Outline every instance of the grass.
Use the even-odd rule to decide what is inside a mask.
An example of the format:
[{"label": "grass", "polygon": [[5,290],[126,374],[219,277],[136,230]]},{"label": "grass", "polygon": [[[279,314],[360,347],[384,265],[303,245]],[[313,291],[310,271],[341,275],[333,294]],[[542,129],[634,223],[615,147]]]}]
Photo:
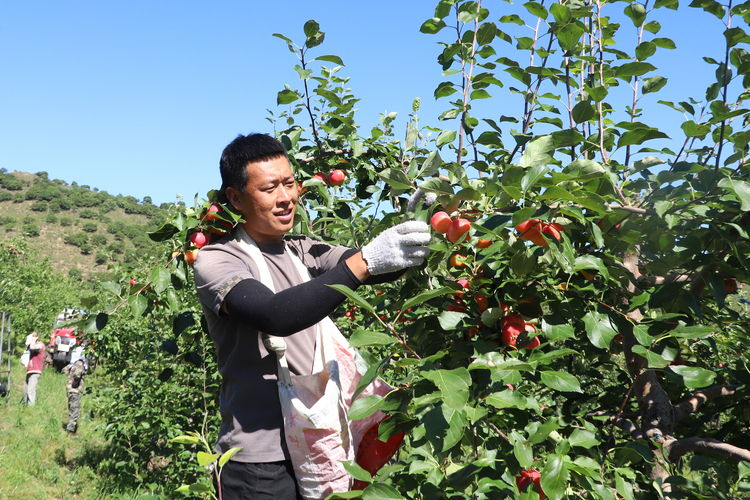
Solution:
[{"label": "grass", "polygon": [[[97,474],[97,464],[106,451],[106,442],[101,435],[101,431],[89,408],[90,395],[83,394],[81,415],[76,436],[68,436],[63,426],[67,423],[67,397],[65,387],[67,378],[52,367],[45,368],[38,384],[36,406],[28,407],[22,403],[25,369],[15,356],[11,372],[11,391],[8,397],[0,400],[0,500],[104,500],[108,498],[106,485],[101,484]],[[96,373],[86,377],[86,384],[89,388],[96,383]],[[7,359],[3,353],[3,368],[7,367]],[[2,381],[7,383],[7,373],[2,375]]]}]

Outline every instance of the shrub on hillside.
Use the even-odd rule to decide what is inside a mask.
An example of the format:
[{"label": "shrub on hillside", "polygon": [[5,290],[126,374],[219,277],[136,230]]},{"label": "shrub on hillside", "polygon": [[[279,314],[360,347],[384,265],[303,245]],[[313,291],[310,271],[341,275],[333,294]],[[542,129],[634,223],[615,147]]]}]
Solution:
[{"label": "shrub on hillside", "polygon": [[12,200],[13,196],[13,194],[8,191],[4,190],[0,190],[0,202],[8,201]]},{"label": "shrub on hillside", "polygon": [[0,225],[12,226],[16,222],[16,218],[12,216],[0,216]]},{"label": "shrub on hillside", "polygon": [[54,224],[58,222],[58,217],[53,213],[49,213],[46,217],[46,222],[50,224]]},{"label": "shrub on hillside", "polygon": [[107,198],[107,199],[103,201],[101,205],[99,207],[99,211],[102,213],[106,213],[111,211],[117,208],[117,204],[113,198]]},{"label": "shrub on hillside", "polygon": [[31,210],[40,212],[44,212],[48,210],[48,203],[45,201],[40,201],[42,200],[34,202],[31,206]]},{"label": "shrub on hillside", "polygon": [[62,216],[59,220],[61,226],[68,226],[72,225],[73,222],[71,217],[66,216]]},{"label": "shrub on hillside", "polygon": [[15,203],[22,203],[24,200],[25,202],[25,197],[23,193],[15,193],[12,200]]},{"label": "shrub on hillside", "polygon": [[23,223],[26,224],[36,223],[36,218],[30,215],[28,215],[23,218]]},{"label": "shrub on hillside", "polygon": [[108,257],[106,253],[102,252],[96,252],[95,256],[95,260],[97,264],[102,264],[108,261]]},{"label": "shrub on hillside", "polygon": [[23,187],[23,182],[11,174],[2,174],[0,177],[0,185],[6,189],[12,191],[20,191]]},{"label": "shrub on hillside", "polygon": [[49,201],[53,199],[63,197],[63,193],[59,187],[49,181],[38,181],[27,190],[25,195],[26,199],[44,200]]},{"label": "shrub on hillside", "polygon": [[80,250],[81,248],[81,253],[84,255],[89,255],[93,249],[93,248],[90,244],[86,243],[82,245],[81,244]]},{"label": "shrub on hillside", "polygon": [[91,238],[91,243],[96,246],[101,247],[105,247],[107,243],[107,238],[105,235],[101,234],[94,234]]},{"label": "shrub on hillside", "polygon": [[81,218],[88,219],[94,219],[98,217],[98,215],[96,211],[87,208],[87,209],[80,211],[79,215]]},{"label": "shrub on hillside", "polygon": [[98,225],[94,222],[87,222],[83,224],[82,229],[87,232],[92,233],[96,232],[98,229]]},{"label": "shrub on hillside", "polygon": [[83,273],[80,269],[76,268],[71,268],[68,273],[69,278],[74,281],[79,281],[83,279]]},{"label": "shrub on hillside", "polygon": [[23,227],[23,232],[24,236],[32,237],[36,237],[40,235],[40,229],[38,225],[34,224],[25,224]]},{"label": "shrub on hillside", "polygon": [[87,233],[83,232],[79,232],[71,235],[67,235],[64,237],[64,241],[69,244],[80,247],[88,243],[88,237]]}]

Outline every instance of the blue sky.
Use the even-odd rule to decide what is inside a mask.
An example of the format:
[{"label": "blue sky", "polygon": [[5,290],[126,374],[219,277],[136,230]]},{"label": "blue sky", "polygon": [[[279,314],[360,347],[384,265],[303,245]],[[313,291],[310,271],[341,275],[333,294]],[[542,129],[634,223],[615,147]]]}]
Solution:
[{"label": "blue sky", "polygon": [[[361,100],[357,117],[363,135],[377,122],[380,113],[398,111],[402,130],[414,97],[422,98],[421,123],[438,125],[436,118],[448,103],[434,100],[432,93],[441,80],[437,43],[448,36],[420,34],[419,26],[433,15],[435,2],[382,0],[377,2],[294,0],[279,3],[247,1],[159,1],[99,2],[80,0],[64,2],[41,1],[33,2],[3,2],[0,8],[0,59],[3,71],[0,86],[0,168],[30,172],[47,171],[50,177],[95,187],[115,195],[151,196],[155,203],[174,201],[179,194],[189,201],[220,185],[218,161],[222,148],[239,133],[271,132],[267,109],[277,113],[276,94],[286,84],[297,86],[296,58],[273,33],[281,33],[301,43],[303,22],[314,18],[326,34],[326,41],[314,54],[339,54],[346,65],[341,74],[351,76],[350,87]],[[688,95],[701,99],[710,75],[700,56],[707,55],[720,60],[723,28],[718,18],[685,7],[679,12],[659,10],[658,18],[665,28],[658,36],[673,38],[679,50],[658,52],[653,61],[670,83],[657,99],[682,100]],[[519,109],[506,88],[492,91],[495,98],[483,116],[520,115]],[[493,19],[521,8],[519,4],[485,0]],[[668,117],[679,120],[679,114],[659,105],[652,118],[658,122]],[[619,2],[611,8],[620,12],[626,4]],[[520,54],[510,49],[508,56],[517,60]],[[514,80],[501,76],[506,85]]]}]

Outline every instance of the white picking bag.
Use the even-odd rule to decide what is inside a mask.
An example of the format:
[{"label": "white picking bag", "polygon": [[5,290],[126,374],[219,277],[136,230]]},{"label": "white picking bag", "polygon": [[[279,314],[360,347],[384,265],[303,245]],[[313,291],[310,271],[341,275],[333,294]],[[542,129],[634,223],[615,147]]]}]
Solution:
[{"label": "white picking bag", "polygon": [[[349,344],[330,318],[326,317],[316,325],[317,332],[312,375],[291,375],[285,357],[286,344],[282,337],[268,336],[264,341],[266,348],[277,354],[279,395],[284,419],[285,438],[301,494],[306,500],[323,499],[332,493],[348,491],[352,485],[352,480],[340,461],[354,461],[359,443],[367,429],[384,419],[385,415],[379,411],[364,419],[349,422],[347,416],[354,392],[363,374],[358,367],[356,351]],[[241,227],[238,231],[239,244],[258,266],[261,282],[274,292],[275,290],[269,270],[261,251]],[[385,396],[391,388],[381,380],[377,379],[359,394],[358,398],[376,394]],[[311,277],[308,270],[290,249],[289,254],[303,281],[309,281]]]}]

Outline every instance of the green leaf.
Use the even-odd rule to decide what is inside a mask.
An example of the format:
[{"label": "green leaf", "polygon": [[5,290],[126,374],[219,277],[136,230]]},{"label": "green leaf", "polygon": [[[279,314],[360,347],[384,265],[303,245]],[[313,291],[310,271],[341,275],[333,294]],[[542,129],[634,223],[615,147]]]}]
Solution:
[{"label": "green leaf", "polygon": [[526,173],[521,181],[521,189],[524,194],[549,172],[550,169],[545,165],[535,165],[528,171]]},{"label": "green leaf", "polygon": [[611,341],[617,334],[618,332],[611,320],[607,315],[592,311],[587,314],[583,319],[586,329],[587,335],[592,344],[601,349],[608,349]]},{"label": "green leaf", "polygon": [[741,211],[750,211],[750,183],[744,181],[740,181],[727,177],[718,182],[718,186],[728,191],[733,192],[738,198],[741,204]]},{"label": "green leaf", "polygon": [[439,135],[436,140],[436,148],[440,148],[446,144],[452,143],[455,139],[457,134],[455,131],[447,130],[443,130]]},{"label": "green leaf", "polygon": [[170,283],[170,271],[162,267],[157,267],[152,270],[150,277],[154,290],[157,294],[161,294],[168,287]]},{"label": "green leaf", "polygon": [[312,60],[315,61],[322,61],[329,62],[333,63],[337,65],[344,66],[343,60],[338,56],[334,55],[322,55],[324,56],[319,56]]},{"label": "green leaf", "polygon": [[582,392],[579,381],[572,375],[566,372],[554,371],[542,371],[540,374],[541,378],[541,382],[549,388],[563,392]]},{"label": "green leaf", "polygon": [[462,313],[454,311],[444,311],[438,316],[438,320],[442,329],[445,330],[453,330],[457,328],[462,322],[463,318],[467,318],[469,316],[465,313]]},{"label": "green leaf", "polygon": [[561,500],[565,495],[569,478],[569,473],[565,464],[565,457],[561,455],[551,454],[547,456],[547,461],[544,468],[541,472],[541,479],[540,483],[542,489],[550,500]]},{"label": "green leaf", "polygon": [[520,166],[523,168],[528,168],[540,165],[546,165],[551,162],[555,147],[554,140],[551,136],[542,136],[528,143],[527,143],[525,151],[520,161]]},{"label": "green leaf", "polygon": [[682,123],[681,127],[687,137],[697,137],[703,140],[707,134],[711,132],[711,127],[707,124],[696,124],[693,120],[689,120]]},{"label": "green leaf", "polygon": [[203,467],[213,462],[219,458],[221,454],[217,453],[210,454],[202,451],[198,451],[196,455],[197,460],[199,466]]},{"label": "green leaf", "polygon": [[89,316],[86,320],[86,323],[83,332],[87,334],[91,334],[96,333],[104,329],[108,322],[108,314],[104,313],[98,313],[98,314]]},{"label": "green leaf", "polygon": [[523,469],[524,468],[529,468],[533,463],[533,446],[525,439],[522,436],[517,430],[513,430],[508,437],[510,442],[513,446],[514,455]]},{"label": "green leaf", "polygon": [[634,77],[641,76],[651,71],[656,70],[656,67],[649,63],[643,62],[634,62],[630,63],[627,63],[615,68],[614,77],[627,81]]},{"label": "green leaf", "polygon": [[354,291],[347,287],[343,285],[327,285],[341,293],[346,296],[349,301],[354,302],[358,306],[371,312],[376,312],[372,305],[368,304],[370,303],[360,295]]},{"label": "green leaf", "polygon": [[234,447],[223,453],[219,459],[218,463],[219,467],[223,467],[234,455],[243,449],[243,447]]},{"label": "green leaf", "polygon": [[432,18],[424,22],[420,28],[420,33],[431,34],[435,34],[439,32],[443,28],[447,25],[445,23],[442,19],[436,18]]},{"label": "green leaf", "polygon": [[654,43],[649,41],[646,41],[639,44],[636,48],[636,56],[639,61],[643,61],[655,54],[657,47]]},{"label": "green leaf", "polygon": [[363,490],[362,497],[363,500],[404,500],[404,498],[396,489],[389,485],[382,483],[374,483],[369,485]]},{"label": "green leaf", "polygon": [[608,94],[607,87],[601,86],[592,87],[588,85],[585,85],[585,89],[590,99],[596,102],[600,102],[604,100]]},{"label": "green leaf", "polygon": [[534,400],[523,395],[516,391],[507,389],[488,395],[485,401],[494,407],[499,409],[512,408],[524,409],[531,408],[533,409],[538,407],[538,403]]},{"label": "green leaf", "polygon": [[497,26],[492,22],[483,22],[480,26],[476,33],[477,41],[478,45],[482,46],[491,43],[494,39],[496,35],[497,31]]},{"label": "green leaf", "polygon": [[380,346],[391,345],[397,342],[397,340],[393,335],[375,331],[362,329],[358,329],[349,339],[349,343],[351,347],[370,346]]},{"label": "green leaf", "polygon": [[616,481],[615,484],[617,492],[626,500],[634,500],[635,498],[633,492],[633,484],[628,482],[617,472],[615,476]]},{"label": "green leaf", "polygon": [[382,406],[384,399],[382,396],[375,394],[363,398],[359,398],[352,402],[348,415],[348,419],[351,421],[363,419],[373,414]]},{"label": "green leaf", "polygon": [[561,325],[552,325],[543,320],[542,321],[542,332],[547,340],[554,341],[569,339],[575,338],[576,335],[574,326],[565,324]]},{"label": "green leaf", "polygon": [[736,45],[741,42],[746,42],[747,44],[749,38],[742,28],[737,27],[733,28],[730,28],[725,31],[724,34],[728,47],[732,47]]},{"label": "green leaf", "polygon": [[433,408],[426,413],[422,419],[424,425],[427,432],[428,439],[438,451],[447,451],[460,442],[463,435],[463,430],[466,424],[462,411],[455,410],[445,405],[441,405]]},{"label": "green leaf", "polygon": [[107,291],[113,294],[118,297],[120,297],[121,288],[119,284],[109,281],[107,282],[100,282],[100,285]]},{"label": "green leaf", "polygon": [[199,438],[192,436],[185,435],[181,435],[171,439],[172,442],[180,444],[190,445],[199,444],[200,442]]},{"label": "green leaf", "polygon": [[547,9],[542,5],[536,2],[528,1],[522,5],[533,15],[543,20],[547,18],[548,14]]},{"label": "green leaf", "polygon": [[572,114],[573,120],[577,123],[582,123],[587,121],[594,117],[595,111],[590,101],[586,100],[580,102],[573,107]]},{"label": "green leaf", "polygon": [[357,480],[366,482],[371,483],[373,479],[372,475],[367,471],[365,470],[354,461],[341,461],[342,465],[350,476]]},{"label": "green leaf", "polygon": [[144,313],[148,306],[148,300],[144,296],[140,295],[133,295],[128,298],[128,303],[130,307],[132,314],[136,317],[140,317]]},{"label": "green leaf", "polygon": [[281,90],[277,95],[277,105],[286,105],[294,102],[300,99],[299,95],[294,91],[289,89]]},{"label": "green leaf", "polygon": [[304,32],[305,36],[309,38],[314,36],[319,33],[320,29],[319,25],[316,21],[311,19],[307,21],[304,25]]},{"label": "green leaf", "polygon": [[179,229],[175,226],[169,223],[166,223],[161,226],[155,231],[151,232],[147,232],[147,234],[151,240],[158,242],[167,240],[179,232]]},{"label": "green leaf", "polygon": [[625,7],[624,11],[625,15],[631,19],[635,27],[639,27],[645,22],[646,16],[646,11],[645,6],[639,3],[635,2]]},{"label": "green leaf", "polygon": [[588,449],[598,445],[602,442],[595,437],[597,436],[592,432],[587,430],[581,429],[575,429],[571,435],[568,439],[571,446],[582,447]]},{"label": "green leaf", "polygon": [[669,361],[665,360],[662,356],[642,346],[638,345],[632,347],[632,351],[637,354],[646,358],[649,368],[663,368],[669,365]]},{"label": "green leaf", "polygon": [[667,83],[669,79],[659,76],[653,76],[655,77],[645,78],[643,80],[642,94],[646,94],[656,92],[663,88]]},{"label": "green leaf", "polygon": [[715,372],[698,367],[694,367],[685,365],[676,365],[667,367],[664,371],[666,376],[677,383],[683,383],[690,390],[702,388],[711,384],[716,376]]},{"label": "green leaf", "polygon": [[420,294],[405,302],[401,307],[404,310],[411,308],[416,305],[424,303],[436,297],[454,292],[454,290],[448,287],[443,287],[438,289],[429,290]]},{"label": "green leaf", "polygon": [[469,387],[471,384],[471,377],[467,368],[458,368],[451,370],[445,370],[445,369],[423,372],[424,377],[434,383],[441,392],[447,406],[456,410],[461,410],[468,400],[469,394]]}]

